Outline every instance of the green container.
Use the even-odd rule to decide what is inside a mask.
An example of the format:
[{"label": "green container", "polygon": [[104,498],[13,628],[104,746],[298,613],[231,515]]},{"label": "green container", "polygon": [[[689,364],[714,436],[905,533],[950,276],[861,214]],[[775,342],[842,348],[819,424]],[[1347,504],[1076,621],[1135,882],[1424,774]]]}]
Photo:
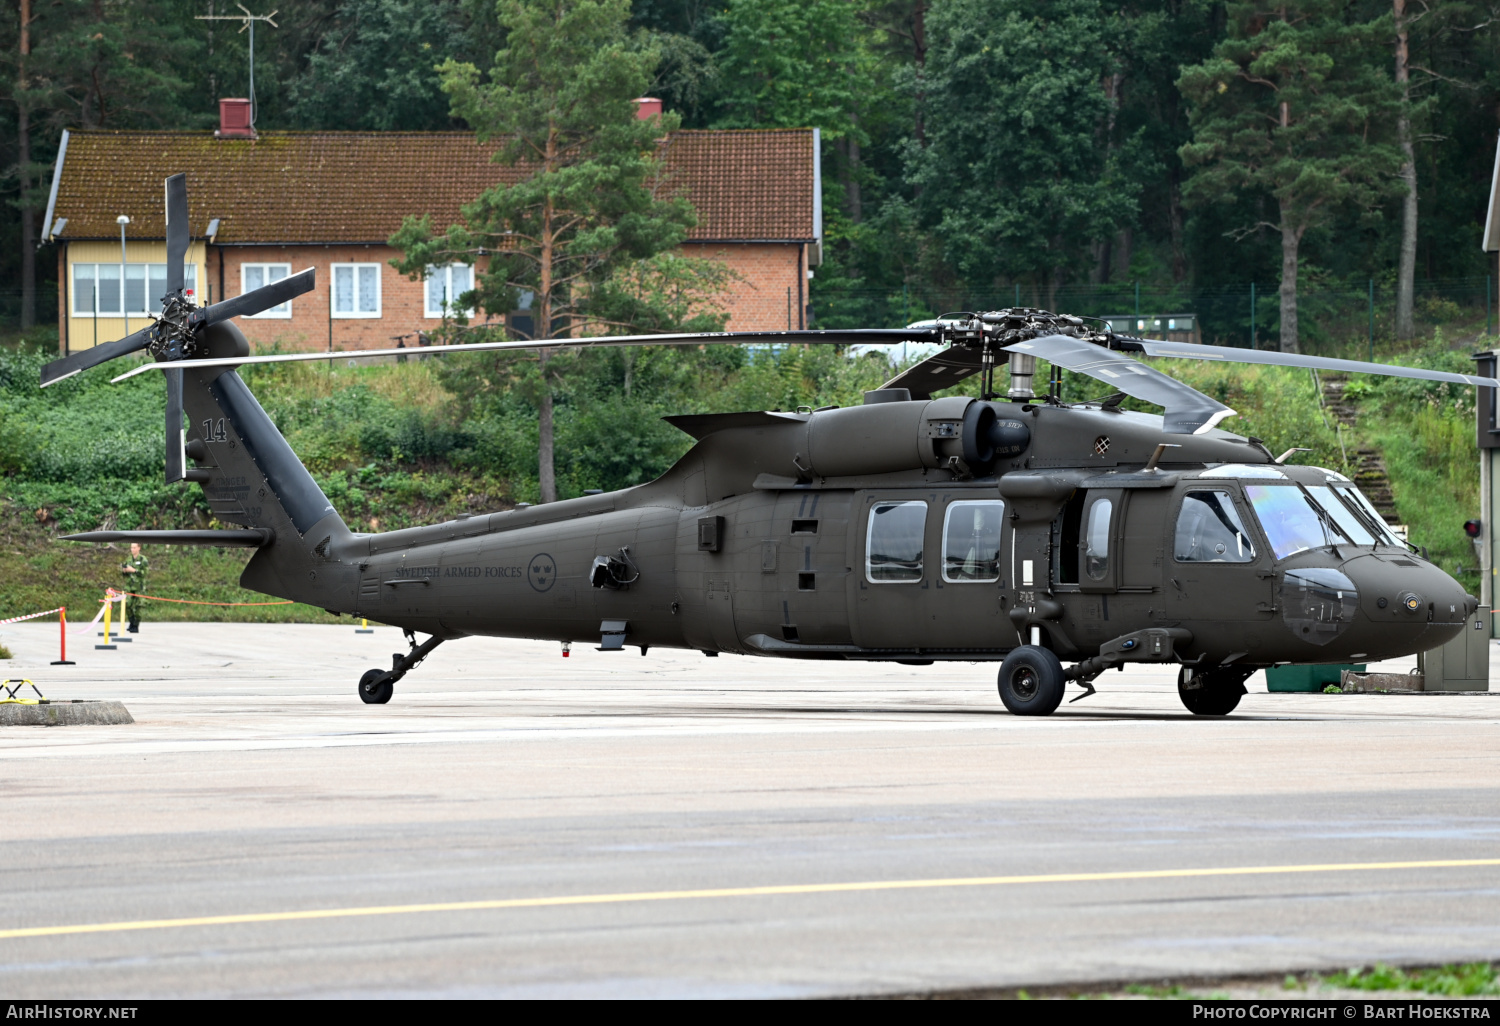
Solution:
[{"label": "green container", "polygon": [[1292,665],[1272,667],[1266,670],[1268,691],[1275,692],[1321,693],[1329,685],[1339,685],[1342,671],[1366,672],[1366,664],[1320,664],[1316,665]]}]

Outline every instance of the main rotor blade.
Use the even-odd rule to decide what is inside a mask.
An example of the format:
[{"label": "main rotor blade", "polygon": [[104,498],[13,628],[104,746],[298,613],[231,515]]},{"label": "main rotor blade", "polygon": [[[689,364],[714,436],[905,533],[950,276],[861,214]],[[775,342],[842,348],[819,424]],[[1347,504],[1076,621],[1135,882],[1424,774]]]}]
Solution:
[{"label": "main rotor blade", "polygon": [[184,259],[190,243],[190,235],[186,175],[180,173],[169,177],[165,181],[166,254],[166,287],[169,295],[185,288]]},{"label": "main rotor blade", "polygon": [[[606,336],[449,345],[420,348],[302,353],[255,357],[234,357],[173,362],[170,366],[185,368],[232,366],[359,358],[492,351],[519,351],[541,349],[577,349],[620,346],[671,345],[683,346],[728,344],[769,346],[795,344],[870,345],[898,344],[902,342],[929,343],[938,341],[938,332],[930,329],[859,329],[854,330],[712,333],[689,333],[623,336]],[[155,368],[165,370],[168,364],[145,364],[112,380],[118,382]]]},{"label": "main rotor blade", "polygon": [[155,325],[149,325],[124,338],[74,353],[59,360],[48,363],[41,370],[40,381],[41,387],[46,387],[89,368],[145,348]]},{"label": "main rotor blade", "polygon": [[913,399],[929,398],[933,392],[950,387],[983,370],[982,351],[976,347],[954,345],[910,367],[880,386],[881,389],[908,388]]},{"label": "main rotor blade", "polygon": [[236,297],[208,306],[194,315],[194,322],[206,326],[236,317],[252,315],[273,308],[315,288],[315,268],[309,268],[303,271]]},{"label": "main rotor blade", "polygon": [[1385,364],[1286,353],[1140,339],[1121,339],[1128,344],[1137,345],[1149,356],[1205,360],[1210,361],[1282,366],[1371,374],[1500,388],[1500,381],[1494,378]]},{"label": "main rotor blade", "polygon": [[1164,430],[1170,433],[1203,434],[1235,411],[1185,384],[1129,357],[1090,342],[1065,336],[1055,335],[1005,346],[1007,351],[1033,355],[1070,370],[1091,376],[1130,396],[1164,407]]},{"label": "main rotor blade", "polygon": [[183,373],[180,368],[172,367],[165,371],[167,397],[165,415],[165,479],[168,485],[183,480],[185,476],[185,444],[183,426]]}]

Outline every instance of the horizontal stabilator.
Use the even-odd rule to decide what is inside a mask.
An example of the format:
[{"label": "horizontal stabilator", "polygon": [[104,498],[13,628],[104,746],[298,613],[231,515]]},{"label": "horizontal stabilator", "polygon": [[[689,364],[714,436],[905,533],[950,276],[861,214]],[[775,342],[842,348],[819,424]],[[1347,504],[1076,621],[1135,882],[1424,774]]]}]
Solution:
[{"label": "horizontal stabilator", "polygon": [[63,536],[61,540],[92,542],[134,542],[144,544],[193,545],[259,548],[269,543],[274,536],[270,529],[227,529],[223,530],[148,530],[126,531],[95,531]]}]

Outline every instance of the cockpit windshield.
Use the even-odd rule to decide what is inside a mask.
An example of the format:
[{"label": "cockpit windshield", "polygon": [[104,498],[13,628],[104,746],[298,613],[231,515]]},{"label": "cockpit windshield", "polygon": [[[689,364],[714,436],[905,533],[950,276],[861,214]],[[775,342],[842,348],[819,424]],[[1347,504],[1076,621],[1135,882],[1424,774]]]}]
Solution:
[{"label": "cockpit windshield", "polygon": [[1334,488],[1336,492],[1358,514],[1362,514],[1361,520],[1379,540],[1379,544],[1405,549],[1406,547],[1391,531],[1382,516],[1363,493],[1351,484]]},{"label": "cockpit windshield", "polygon": [[1358,516],[1336,496],[1333,489],[1327,486],[1309,486],[1307,490],[1311,494],[1318,505],[1330,515],[1347,538],[1354,544],[1360,546],[1373,546],[1377,541]]},{"label": "cockpit windshield", "polygon": [[1327,546],[1349,545],[1355,546],[1396,545],[1382,521],[1354,487],[1335,489],[1325,485],[1306,486],[1246,484],[1245,491],[1271,545],[1275,558],[1282,559],[1299,552]]},{"label": "cockpit windshield", "polygon": [[1283,559],[1293,554],[1346,540],[1330,529],[1331,518],[1321,512],[1307,493],[1296,486],[1246,484],[1245,491],[1268,539],[1276,559]]}]

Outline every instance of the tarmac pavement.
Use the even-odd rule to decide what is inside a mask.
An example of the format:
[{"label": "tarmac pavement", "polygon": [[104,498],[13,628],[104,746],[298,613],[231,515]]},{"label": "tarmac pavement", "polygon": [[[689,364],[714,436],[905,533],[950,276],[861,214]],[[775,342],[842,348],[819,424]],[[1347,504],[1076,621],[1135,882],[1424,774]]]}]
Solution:
[{"label": "tarmac pavement", "polygon": [[0,995],[10,998],[200,996],[817,996],[1350,967],[1374,962],[1429,963],[1500,957],[1500,695],[1281,695],[1253,689],[1228,719],[1193,718],[1179,705],[1171,672],[1138,668],[1101,677],[1099,694],[1040,719],[1008,716],[994,692],[995,664],[886,665],[780,661],[668,651],[602,653],[581,645],[564,661],[556,644],[470,638],[443,646],[398,685],[391,705],[363,706],[354,692],[359,674],[406,647],[394,628],[357,636],[351,626],[147,624],[131,644],[96,653],[91,632],[69,638],[76,667],[54,667],[57,625],[25,622],[0,629],[15,657],[0,674],[32,677],[49,697],[121,699],[137,721],[132,726],[0,727],[0,861],[9,888],[0,904]]}]

